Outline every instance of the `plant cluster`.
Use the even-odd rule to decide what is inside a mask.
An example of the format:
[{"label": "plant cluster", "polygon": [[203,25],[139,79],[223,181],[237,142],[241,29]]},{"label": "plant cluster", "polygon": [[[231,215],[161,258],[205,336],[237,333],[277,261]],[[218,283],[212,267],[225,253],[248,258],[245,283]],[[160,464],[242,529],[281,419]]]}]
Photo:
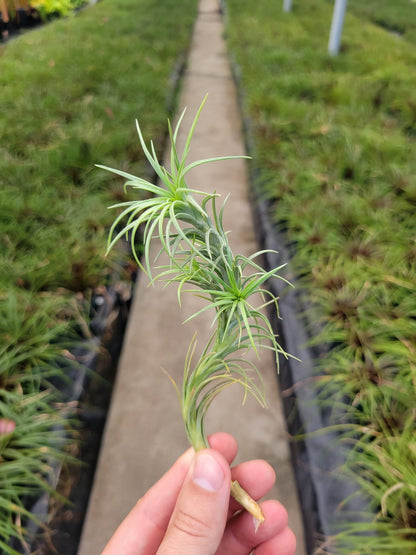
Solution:
[{"label": "plant cluster", "polygon": [[29,5],[37,11],[42,19],[42,20],[46,20],[51,17],[59,17],[66,16],[74,12],[78,8],[79,8],[88,1],[86,0],[30,0]]},{"label": "plant cluster", "polygon": [[368,0],[364,3],[359,0],[350,0],[348,4],[348,10],[361,18],[365,18],[389,31],[397,36],[414,43],[416,42],[416,2],[413,0],[395,0],[395,3],[388,0]]},{"label": "plant cluster", "polygon": [[38,299],[36,294],[18,296],[12,293],[0,303],[0,494],[0,549],[6,553],[18,553],[9,546],[9,538],[17,538],[24,544],[24,524],[29,516],[28,508],[35,500],[40,491],[49,491],[51,487],[51,474],[65,457],[66,444],[65,433],[68,429],[67,415],[69,407],[60,406],[61,398],[53,384],[54,380],[63,375],[71,362],[65,355],[63,336],[69,341],[67,325],[61,313],[52,318],[46,309],[50,303],[56,311],[56,302],[49,298]]},{"label": "plant cluster", "polygon": [[0,46],[0,175],[0,527],[1,552],[12,536],[24,538],[29,497],[48,488],[46,476],[54,460],[59,462],[65,451],[61,425],[69,407],[55,388],[56,378],[66,379],[75,328],[86,328],[88,309],[80,315],[73,301],[76,296],[84,307],[93,288],[115,279],[130,279],[127,266],[132,260],[123,249],[116,249],[105,259],[108,231],[112,220],[105,207],[119,199],[118,182],[106,180],[94,167],[95,162],[104,159],[118,165],[144,169],[144,160],[131,148],[132,136],[122,128],[138,113],[143,113],[142,128],[157,137],[159,144],[163,144],[166,104],[173,101],[175,85],[173,78],[177,65],[187,48],[196,11],[196,1],[121,0],[117,2],[101,2],[73,18],[59,20]]},{"label": "plant cluster", "polygon": [[[138,123],[137,128],[142,148],[160,181],[157,185],[122,171],[102,167],[127,179],[124,187],[138,190],[139,199],[125,202],[114,207],[123,209],[115,221],[110,232],[109,249],[124,235],[130,239],[134,251],[135,237],[138,232],[143,234],[143,265],[136,253],[136,260],[153,282],[159,278],[168,283],[177,283],[179,304],[184,291],[194,293],[207,301],[206,306],[189,317],[187,321],[207,310],[214,310],[213,332],[198,360],[194,362],[195,341],[191,343],[185,362],[182,387],[175,385],[180,402],[183,420],[190,444],[197,450],[209,447],[204,428],[205,416],[212,402],[224,388],[234,384],[242,385],[246,394],[252,394],[263,406],[265,402],[263,391],[256,382],[257,368],[246,359],[246,353],[252,348],[257,354],[260,348],[273,349],[276,355],[284,353],[278,343],[264,308],[273,303],[277,311],[277,300],[265,286],[268,280],[279,277],[280,267],[266,271],[254,260],[264,253],[258,252],[249,257],[233,254],[222,221],[225,204],[218,210],[217,195],[188,188],[185,179],[186,174],[195,167],[212,161],[225,160],[231,157],[208,159],[186,164],[194,130],[203,106],[203,101],[190,129],[181,158],[178,153],[176,143],[184,111],[174,131],[169,125],[171,144],[170,169],[166,169],[159,164],[153,144],[147,147]],[[264,517],[258,507],[234,481],[231,490],[236,499],[261,522]],[[150,258],[150,245],[155,238],[161,243],[161,251],[153,262]],[[256,296],[264,300],[259,308],[253,300]],[[162,253],[167,255],[167,263],[158,262]],[[153,276],[152,264],[156,264],[157,275]],[[127,219],[127,223],[119,230],[120,224]]]},{"label": "plant cluster", "polygon": [[[285,232],[293,250],[293,265],[309,305],[304,319],[319,333],[312,341],[330,346],[326,357],[316,362],[317,402],[331,412],[350,453],[343,472],[360,484],[375,512],[363,523],[361,514],[353,521],[346,519],[342,532],[330,541],[340,553],[413,553],[416,534],[416,452],[415,447],[416,407],[416,221],[414,216],[416,199],[416,154],[415,133],[416,50],[412,44],[347,13],[341,55],[335,60],[326,55],[326,47],[332,12],[327,2],[317,0],[295,5],[292,14],[283,14],[279,4],[262,1],[255,5],[228,0],[228,40],[241,72],[243,107],[251,123],[253,157],[256,161],[262,194],[271,200],[275,225]],[[396,2],[382,8],[394,13]]]}]

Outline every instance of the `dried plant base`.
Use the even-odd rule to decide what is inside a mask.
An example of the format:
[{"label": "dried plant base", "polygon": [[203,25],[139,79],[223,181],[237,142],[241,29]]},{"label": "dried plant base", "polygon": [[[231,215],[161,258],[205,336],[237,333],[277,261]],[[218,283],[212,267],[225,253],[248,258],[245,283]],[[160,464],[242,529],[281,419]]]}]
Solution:
[{"label": "dried plant base", "polygon": [[231,481],[231,494],[234,499],[248,512],[254,517],[256,530],[256,532],[258,528],[265,519],[265,518],[261,509],[257,502],[241,487],[237,480]]}]

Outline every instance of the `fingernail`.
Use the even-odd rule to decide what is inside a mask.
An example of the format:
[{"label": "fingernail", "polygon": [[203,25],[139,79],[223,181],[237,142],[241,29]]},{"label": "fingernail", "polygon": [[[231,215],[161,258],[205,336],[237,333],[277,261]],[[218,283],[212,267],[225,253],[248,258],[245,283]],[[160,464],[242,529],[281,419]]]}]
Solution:
[{"label": "fingernail", "polygon": [[208,451],[197,454],[193,469],[192,477],[194,482],[202,488],[208,491],[218,491],[221,487],[225,478],[224,473],[222,468],[215,458]]}]

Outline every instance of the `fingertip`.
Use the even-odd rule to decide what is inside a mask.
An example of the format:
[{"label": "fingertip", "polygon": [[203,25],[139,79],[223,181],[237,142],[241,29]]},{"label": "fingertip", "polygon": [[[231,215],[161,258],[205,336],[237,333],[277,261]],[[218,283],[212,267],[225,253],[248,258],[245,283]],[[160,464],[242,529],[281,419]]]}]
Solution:
[{"label": "fingertip", "polygon": [[217,432],[207,437],[208,441],[211,448],[221,453],[225,458],[230,465],[237,455],[238,447],[237,442],[233,436],[225,432]]},{"label": "fingertip", "polygon": [[[268,542],[277,537],[288,527],[288,514],[285,508],[278,501],[272,500],[261,502],[260,506],[264,515],[265,519],[260,525],[249,513],[245,511],[238,514],[229,521],[228,528],[223,541],[224,552],[233,552],[236,546],[244,546],[249,552],[256,547]],[[273,551],[265,552],[263,553],[270,553]]]},{"label": "fingertip", "polygon": [[259,476],[261,474],[263,481],[268,484],[270,489],[273,487],[276,481],[276,473],[273,467],[267,461],[263,460],[254,460],[253,463],[257,465],[258,469],[257,471]]},{"label": "fingertip", "polygon": [[272,553],[279,553],[279,555],[295,555],[297,546],[297,540],[295,535],[292,530],[287,526],[282,532],[261,544],[260,546],[256,547],[255,551],[256,555],[269,555]]},{"label": "fingertip", "polygon": [[297,545],[297,540],[295,535],[293,531],[288,527],[281,533],[282,539],[281,537],[283,547],[282,551],[282,555],[294,555],[296,551]]},{"label": "fingertip", "polygon": [[[241,487],[247,491],[253,499],[258,500],[265,496],[273,486],[276,480],[276,475],[272,466],[264,460],[255,460],[253,461],[248,461],[240,464],[231,469],[231,475],[233,480],[237,480]],[[233,500],[230,503],[230,515],[241,508],[237,502]]]},{"label": "fingertip", "polygon": [[[274,469],[267,461],[260,459],[243,462],[232,468],[232,473],[233,479],[237,479],[241,485],[253,495],[252,488],[259,487],[260,484],[267,484],[267,488],[270,489],[275,484],[276,478],[276,474]],[[264,492],[260,495],[263,496]]]},{"label": "fingertip", "polygon": [[289,518],[288,513],[286,509],[279,501],[275,500],[266,500],[261,505],[262,509],[265,516],[265,523],[267,519],[269,522],[269,526],[273,528],[273,533],[278,533],[284,529],[288,526]]}]

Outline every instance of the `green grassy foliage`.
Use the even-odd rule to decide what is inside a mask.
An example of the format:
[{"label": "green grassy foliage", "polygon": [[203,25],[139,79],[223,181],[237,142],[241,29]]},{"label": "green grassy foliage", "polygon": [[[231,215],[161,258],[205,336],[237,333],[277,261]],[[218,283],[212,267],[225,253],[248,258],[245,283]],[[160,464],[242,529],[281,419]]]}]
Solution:
[{"label": "green grassy foliage", "polygon": [[361,0],[348,0],[348,11],[362,18],[365,18],[393,33],[405,39],[414,43],[416,42],[416,2],[412,0],[367,0],[364,2]]},{"label": "green grassy foliage", "polygon": [[[106,208],[119,197],[119,182],[93,166],[102,161],[121,167],[134,168],[152,178],[137,143],[134,119],[139,116],[145,133],[156,137],[158,145],[163,144],[167,109],[172,107],[175,88],[174,76],[187,49],[197,4],[195,0],[176,1],[172,0],[104,0],[72,17],[55,21],[0,46],[0,311],[0,417],[16,423],[15,431],[0,435],[0,507],[1,541],[6,542],[10,536],[23,534],[18,523],[26,516],[22,498],[36,487],[47,487],[43,477],[51,460],[57,457],[56,434],[52,430],[65,407],[51,384],[52,375],[65,372],[69,359],[63,355],[68,348],[68,338],[78,316],[69,299],[86,296],[91,288],[110,281],[114,271],[122,272],[125,254],[116,249],[105,259],[108,229],[113,217]],[[33,436],[29,423],[40,423]],[[24,443],[24,454],[19,450]]]},{"label": "green grassy foliage", "polygon": [[[273,202],[273,216],[277,226],[285,231],[294,251],[293,264],[310,305],[305,317],[322,331],[313,341],[333,346],[326,358],[316,363],[320,386],[320,402],[335,409],[342,405],[347,415],[346,422],[335,421],[344,426],[344,442],[352,447],[346,471],[358,481],[371,500],[376,516],[371,522],[346,524],[342,533],[333,540],[340,553],[413,553],[416,530],[416,450],[415,446],[416,366],[416,222],[415,215],[416,193],[416,48],[385,30],[347,12],[341,55],[335,58],[326,53],[333,8],[324,0],[311,0],[306,3],[294,2],[292,13],[283,14],[281,2],[228,0],[228,42],[240,71],[244,110],[251,123],[252,149],[262,194]],[[363,546],[362,528],[376,532]]]},{"label": "green grassy foliage", "polygon": [[66,16],[72,14],[75,9],[79,8],[86,3],[85,0],[30,0],[29,5],[37,11],[42,19],[45,20],[52,17],[61,16]]}]

